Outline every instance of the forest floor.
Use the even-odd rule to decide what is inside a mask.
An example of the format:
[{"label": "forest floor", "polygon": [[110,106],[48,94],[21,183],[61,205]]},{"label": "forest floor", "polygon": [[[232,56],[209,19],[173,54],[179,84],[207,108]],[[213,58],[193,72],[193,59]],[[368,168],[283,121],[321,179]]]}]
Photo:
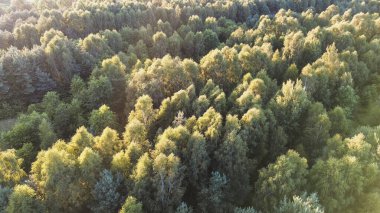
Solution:
[{"label": "forest floor", "polygon": [[0,120],[0,132],[5,131],[7,131],[11,129],[16,122],[16,118],[9,118],[11,119],[6,119]]}]

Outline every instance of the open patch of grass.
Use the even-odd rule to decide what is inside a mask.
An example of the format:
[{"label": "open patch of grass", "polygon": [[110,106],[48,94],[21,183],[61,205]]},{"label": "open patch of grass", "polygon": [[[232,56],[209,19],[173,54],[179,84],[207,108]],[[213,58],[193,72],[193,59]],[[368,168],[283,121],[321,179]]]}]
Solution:
[{"label": "open patch of grass", "polygon": [[0,0],[0,8],[4,8],[9,6],[10,4],[10,0]]},{"label": "open patch of grass", "polygon": [[367,104],[369,105],[358,110],[355,117],[358,124],[361,125],[377,126],[380,125],[380,103],[378,102],[373,102],[369,104]]},{"label": "open patch of grass", "polygon": [[17,119],[15,118],[9,118],[11,119],[6,119],[0,120],[0,132],[8,131],[9,130],[13,127],[16,122]]},{"label": "open patch of grass", "polygon": [[372,126],[376,126],[380,125],[380,78],[379,76],[375,76],[372,80],[373,80],[373,86],[374,92],[369,92],[373,94],[367,98],[368,102],[367,103],[369,104],[364,105],[358,107],[354,115],[355,122],[357,126],[363,126],[361,125]]}]

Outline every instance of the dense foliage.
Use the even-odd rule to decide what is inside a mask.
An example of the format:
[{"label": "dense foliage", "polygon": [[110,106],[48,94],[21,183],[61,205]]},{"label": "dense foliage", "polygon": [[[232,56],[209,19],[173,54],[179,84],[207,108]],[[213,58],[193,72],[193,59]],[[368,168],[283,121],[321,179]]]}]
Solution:
[{"label": "dense foliage", "polygon": [[380,212],[380,111],[376,110],[380,103],[380,2],[376,0],[213,0],[121,1],[105,0],[38,0],[34,1],[12,0],[9,5],[0,7],[0,119],[18,117],[11,130],[0,132],[0,212],[179,212],[228,212],[335,213]]}]

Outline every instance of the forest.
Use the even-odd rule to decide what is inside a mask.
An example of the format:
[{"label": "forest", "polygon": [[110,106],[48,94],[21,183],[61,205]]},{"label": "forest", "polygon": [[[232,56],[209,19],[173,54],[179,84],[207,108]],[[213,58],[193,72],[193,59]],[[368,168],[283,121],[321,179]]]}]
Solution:
[{"label": "forest", "polygon": [[51,0],[0,0],[0,213],[84,212],[159,213],[380,213],[380,0]]}]

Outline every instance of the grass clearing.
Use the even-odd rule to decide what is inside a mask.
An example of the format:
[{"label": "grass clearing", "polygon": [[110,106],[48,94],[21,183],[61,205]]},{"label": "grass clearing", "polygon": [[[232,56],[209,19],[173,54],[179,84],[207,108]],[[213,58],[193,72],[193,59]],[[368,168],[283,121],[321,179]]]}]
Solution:
[{"label": "grass clearing", "polygon": [[4,9],[10,5],[10,0],[0,0],[0,8]]},{"label": "grass clearing", "polygon": [[358,126],[376,126],[380,125],[380,80],[378,76],[374,82],[376,86],[377,94],[379,94],[376,98],[371,99],[369,104],[365,106],[360,106],[357,110],[354,115],[354,119],[356,122]]},{"label": "grass clearing", "polygon": [[373,102],[369,104],[369,105],[358,110],[355,116],[355,119],[358,123],[360,125],[377,126],[380,125],[380,103],[378,102]]},{"label": "grass clearing", "polygon": [[9,118],[11,119],[6,119],[0,120],[0,132],[8,131],[9,130],[13,127],[16,122],[17,119],[15,118]]}]

